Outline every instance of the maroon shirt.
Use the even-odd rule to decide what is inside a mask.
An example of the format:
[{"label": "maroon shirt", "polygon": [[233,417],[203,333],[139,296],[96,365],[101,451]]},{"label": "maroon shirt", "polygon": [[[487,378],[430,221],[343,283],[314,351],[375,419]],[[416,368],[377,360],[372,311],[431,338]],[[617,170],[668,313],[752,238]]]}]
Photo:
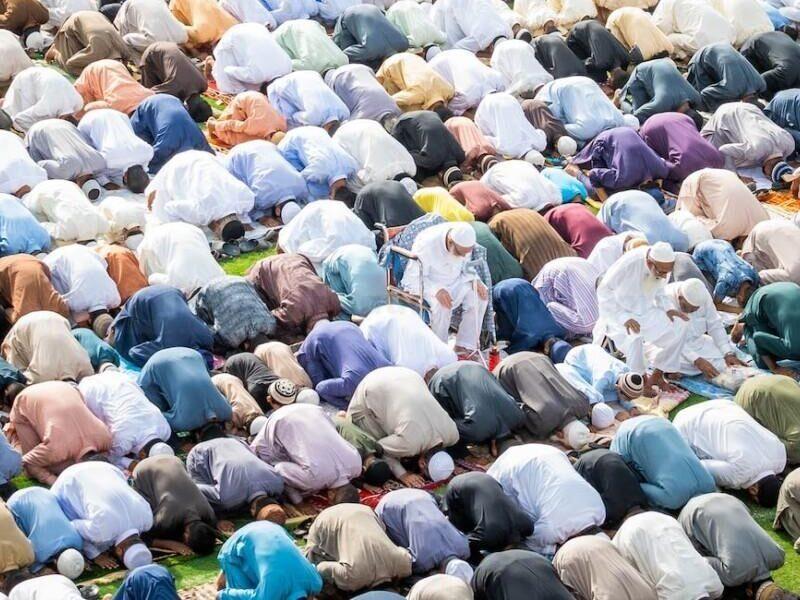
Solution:
[{"label": "maroon shirt", "polygon": [[602,239],[615,234],[584,206],[576,203],[569,203],[552,208],[544,215],[549,224],[555,229],[565,242],[569,243],[580,258],[587,258],[597,243]]},{"label": "maroon shirt", "polygon": [[474,215],[476,220],[487,222],[495,213],[506,210],[510,210],[511,208],[502,197],[493,190],[478,181],[464,181],[456,185],[450,190],[450,194],[470,212]]}]

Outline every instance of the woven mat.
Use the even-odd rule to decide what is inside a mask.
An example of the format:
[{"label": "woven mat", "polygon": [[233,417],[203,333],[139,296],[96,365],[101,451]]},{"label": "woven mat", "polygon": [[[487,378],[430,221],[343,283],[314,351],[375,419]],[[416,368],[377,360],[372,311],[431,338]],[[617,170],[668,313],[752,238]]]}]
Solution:
[{"label": "woven mat", "polygon": [[215,583],[208,583],[191,589],[180,591],[178,595],[181,600],[216,600],[217,594]]},{"label": "woven mat", "polygon": [[796,213],[800,212],[800,200],[794,198],[789,191],[769,191],[759,195],[759,200],[766,204],[777,213],[789,218],[792,218]]}]

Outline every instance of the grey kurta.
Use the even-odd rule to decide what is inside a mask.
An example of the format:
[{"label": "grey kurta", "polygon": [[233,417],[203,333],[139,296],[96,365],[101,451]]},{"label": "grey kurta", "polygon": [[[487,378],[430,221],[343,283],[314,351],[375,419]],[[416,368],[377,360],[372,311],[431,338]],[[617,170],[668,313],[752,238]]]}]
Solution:
[{"label": "grey kurta", "polygon": [[532,352],[520,352],[507,357],[495,368],[494,373],[506,390],[524,405],[523,409],[526,414],[526,428],[538,439],[545,439],[556,430],[573,420],[587,417],[591,411],[588,399],[570,385],[558,372],[551,361],[544,355]]},{"label": "grey kurta", "polygon": [[326,582],[330,582],[343,591],[354,591],[411,575],[412,558],[408,551],[394,545],[389,538],[381,521],[369,507],[356,504],[339,504],[326,509],[317,516],[309,530],[305,554],[308,559],[317,566],[317,570]]},{"label": "grey kurta", "polygon": [[82,175],[101,175],[106,169],[106,162],[100,153],[87,143],[85,139],[74,125],[62,119],[46,119],[35,124],[27,131],[26,142],[31,158],[45,169],[50,179],[73,180]]},{"label": "grey kurta", "polygon": [[693,497],[681,511],[678,520],[687,535],[708,561],[726,587],[738,586],[750,582],[759,582],[771,577],[770,572],[781,567],[784,562],[784,552],[752,518],[746,506],[739,500],[731,495],[720,493],[711,493]]}]

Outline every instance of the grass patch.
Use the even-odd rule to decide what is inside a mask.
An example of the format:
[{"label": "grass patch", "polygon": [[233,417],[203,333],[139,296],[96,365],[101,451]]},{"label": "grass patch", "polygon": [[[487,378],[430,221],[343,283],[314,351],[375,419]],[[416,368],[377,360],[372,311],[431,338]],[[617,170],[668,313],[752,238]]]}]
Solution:
[{"label": "grass patch", "polygon": [[276,251],[275,247],[271,249],[247,253],[234,258],[228,258],[220,260],[219,263],[227,274],[237,276],[244,276],[247,270],[255,263],[264,258],[274,255]]},{"label": "grass patch", "polygon": [[756,521],[785,552],[785,562],[782,568],[772,572],[774,579],[781,587],[800,595],[800,555],[794,550],[792,541],[786,533],[774,531],[772,525],[775,514],[775,509],[761,507],[751,502],[747,502],[749,508],[753,517]]}]

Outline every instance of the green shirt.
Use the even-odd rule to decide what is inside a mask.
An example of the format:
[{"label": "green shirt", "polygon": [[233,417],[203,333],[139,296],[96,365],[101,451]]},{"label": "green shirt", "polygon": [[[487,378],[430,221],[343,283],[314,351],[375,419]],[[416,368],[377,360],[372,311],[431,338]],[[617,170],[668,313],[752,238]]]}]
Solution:
[{"label": "green shirt", "polygon": [[477,243],[485,248],[487,252],[487,260],[492,280],[493,286],[503,280],[514,278],[523,278],[523,272],[521,264],[511,255],[494,235],[484,222],[469,222],[475,231]]},{"label": "green shirt", "polygon": [[749,299],[742,313],[742,320],[746,326],[744,332],[748,352],[753,356],[759,368],[766,368],[760,356],[766,354],[778,360],[789,359],[800,359],[800,287],[796,283],[780,282],[767,285],[756,290]]},{"label": "green shirt", "polygon": [[777,436],[786,447],[788,463],[800,463],[800,385],[791,378],[780,375],[764,375],[749,379],[741,386],[736,395],[735,402],[763,426]]}]

